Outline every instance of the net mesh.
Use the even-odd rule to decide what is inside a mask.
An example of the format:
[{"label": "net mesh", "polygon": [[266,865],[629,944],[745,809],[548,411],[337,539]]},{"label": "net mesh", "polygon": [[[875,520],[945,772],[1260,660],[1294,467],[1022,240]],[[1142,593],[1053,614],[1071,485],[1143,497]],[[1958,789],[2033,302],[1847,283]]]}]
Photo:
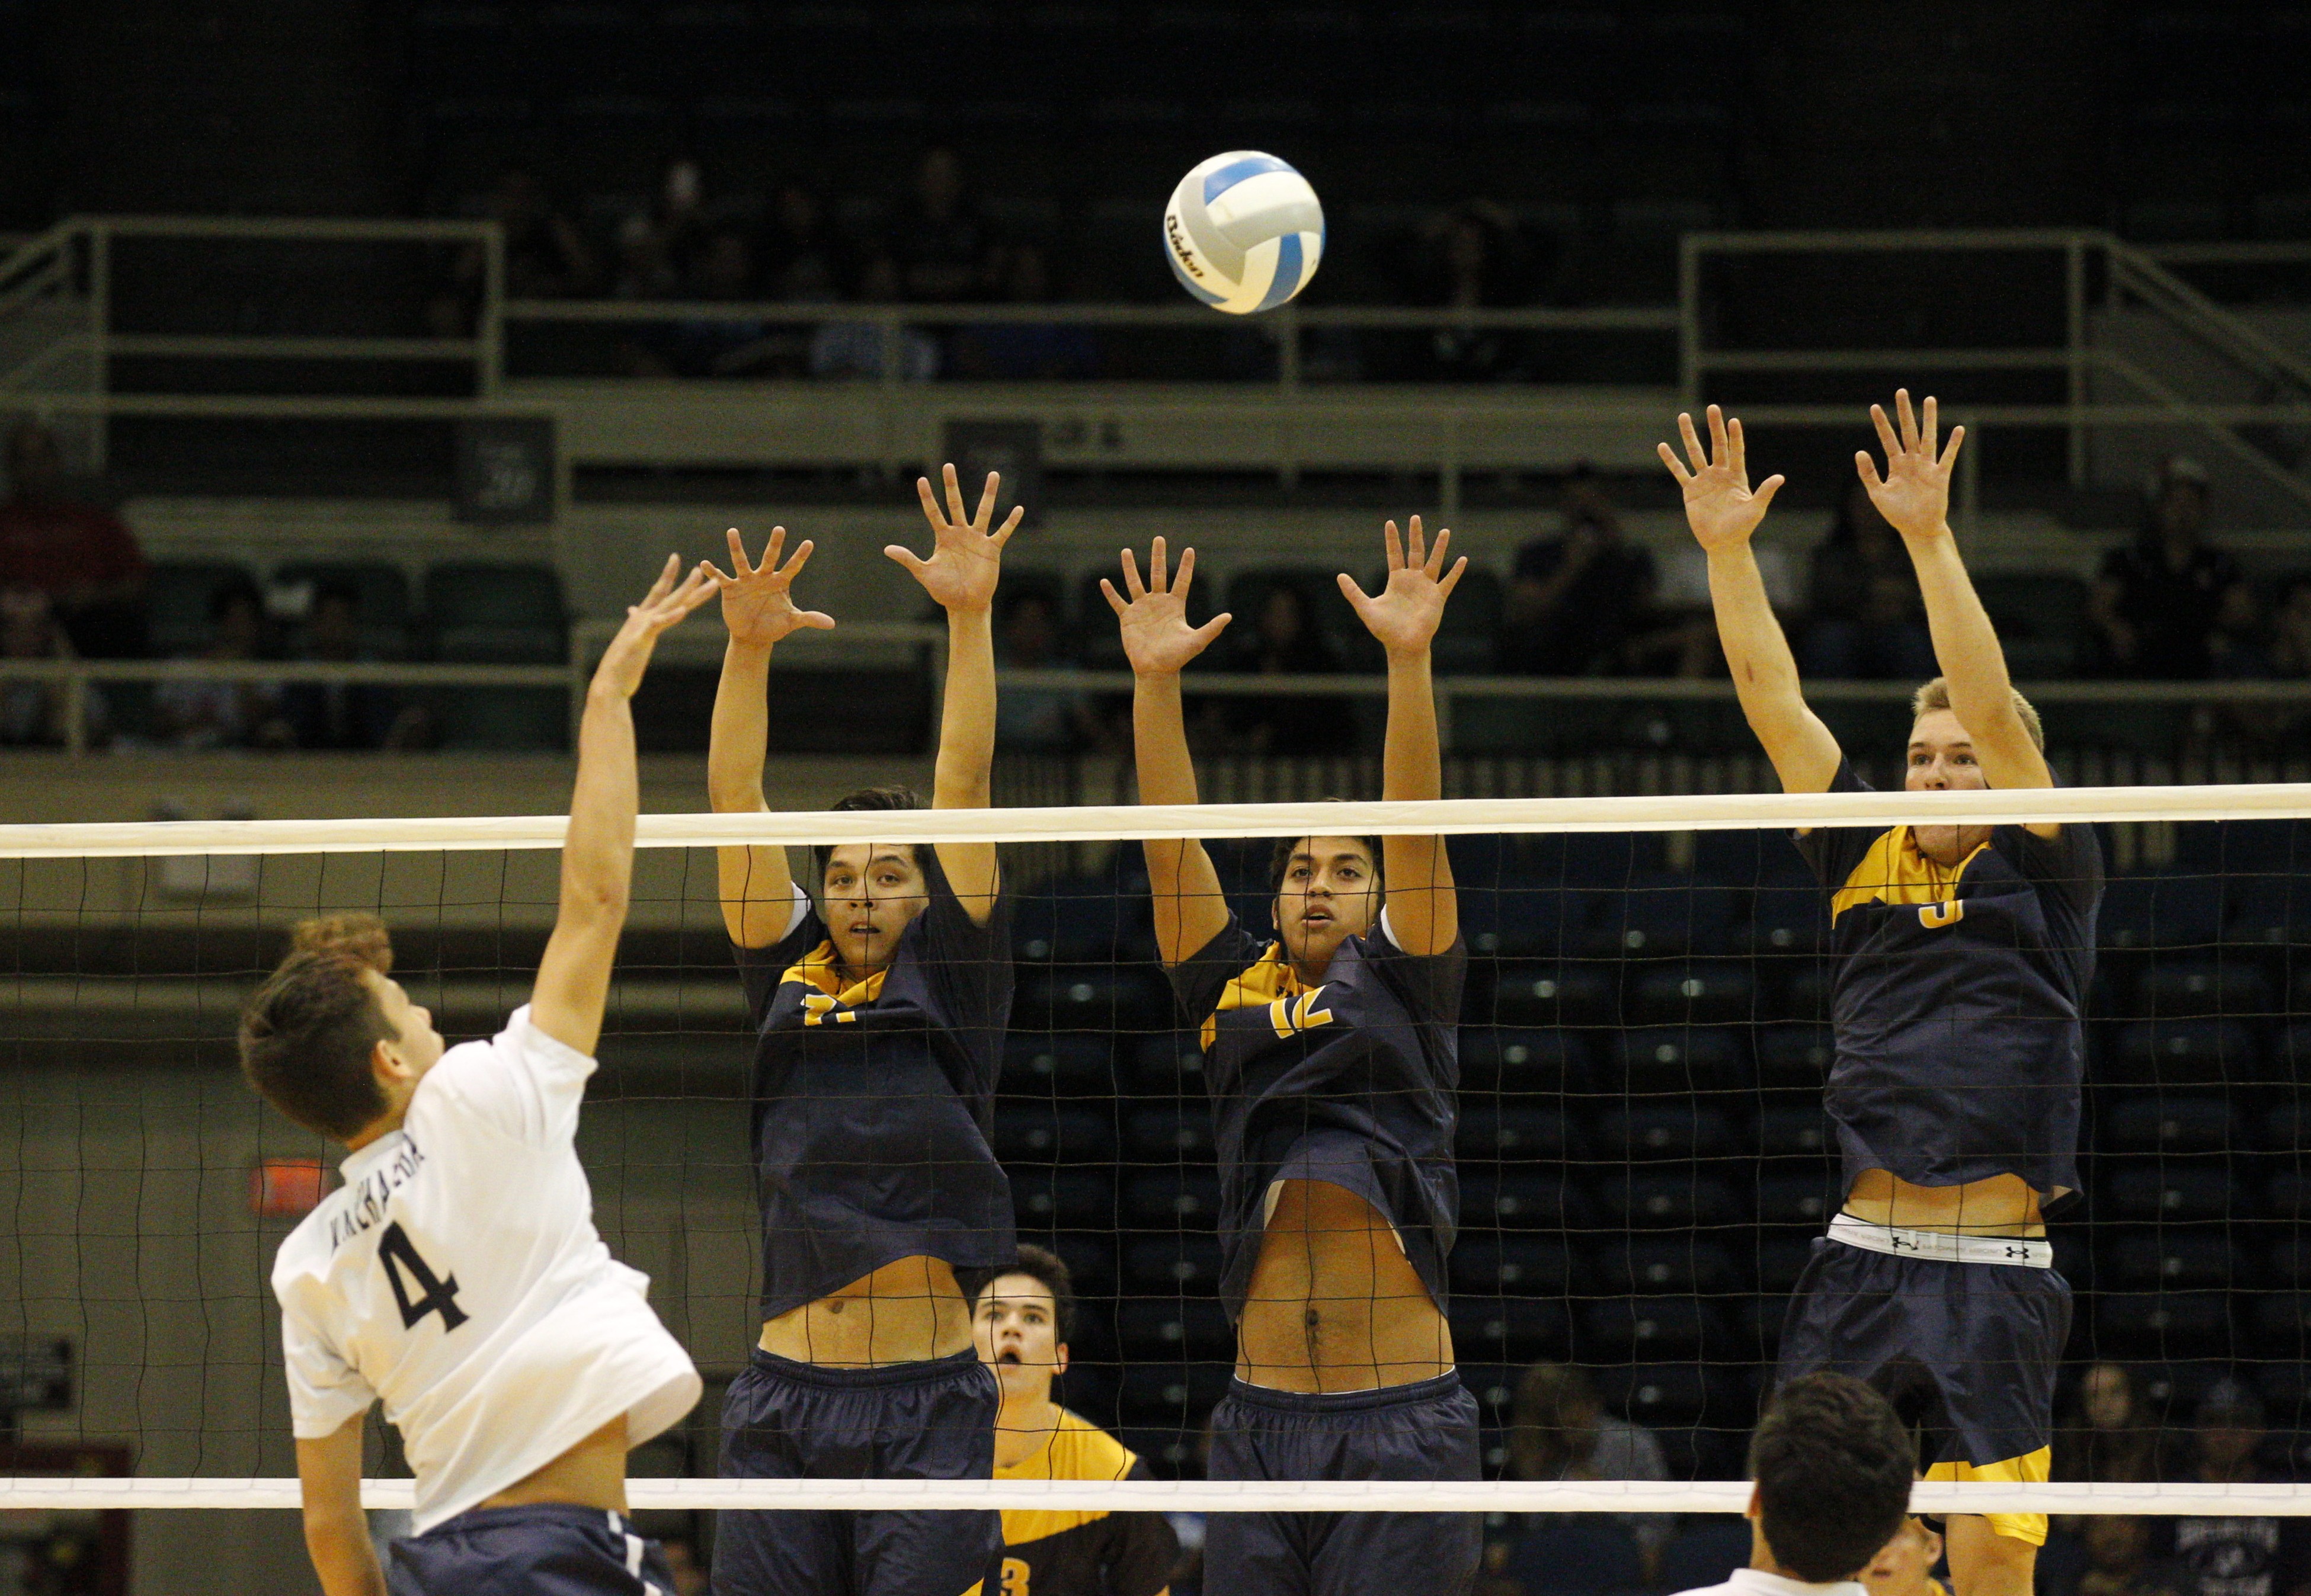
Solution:
[{"label": "net mesh", "polygon": [[[1638,831],[1594,832],[1613,812],[1509,804],[1430,807],[1451,842],[1472,970],[1460,1024],[1461,1234],[1450,1263],[1453,1347],[1484,1417],[1487,1487],[1290,1487],[1308,1504],[1595,1511],[1608,1500],[1664,1513],[1738,1510],[1744,1454],[1797,1274],[1837,1200],[1822,1093],[1830,1051],[1825,899],[1781,828],[1792,815],[1884,824],[1928,811],[1883,794],[1870,806],[1841,798],[1610,800]],[[552,822],[513,849],[484,828],[328,843],[226,828],[144,827],[76,855],[70,828],[0,828],[11,1064],[0,1093],[0,1397],[17,1443],[0,1503],[50,1504],[57,1474],[137,1475],[135,1488],[74,1485],[80,1504],[274,1504],[293,1467],[268,1269],[275,1247],[329,1180],[330,1151],[257,1104],[237,1076],[231,1037],[239,1008],[298,915],[362,908],[395,927],[398,972],[452,1037],[489,1033],[526,995],[556,902]],[[2304,880],[2311,791],[2292,788],[1968,795],[1932,813],[2034,802],[2104,815],[2111,876],[2089,1012],[2080,1208],[2052,1230],[2078,1303],[2057,1399],[2056,1475],[2093,1487],[1922,1487],[1937,1502],[2109,1512],[2212,1512],[2200,1465],[2209,1395],[2258,1431],[2254,1465],[2211,1501],[2264,1514],[2304,1511],[2290,1478],[2311,1435],[2311,1265],[2299,1225],[2311,1197],[2298,1056],[2311,1046],[2311,889]],[[1236,911],[1263,926],[1269,842],[1232,834],[1376,830],[1404,816],[1380,806],[1289,805],[1194,813],[1082,809],[908,818],[1010,843],[1017,990],[993,1129],[1021,1229],[1068,1260],[1085,1302],[1060,1397],[1183,1485],[1101,1486],[1150,1506],[1255,1507],[1197,1488],[1204,1419],[1229,1378],[1234,1343],[1216,1292],[1217,1173],[1197,1031],[1180,1023],[1155,955],[1135,822],[1232,833],[1209,844]],[[734,1505],[715,1475],[717,1395],[754,1343],[760,1263],[748,1149],[746,1013],[721,927],[703,816],[651,820],[580,1144],[612,1252],[653,1277],[653,1303],[711,1382],[693,1418],[636,1456],[637,1504]],[[1572,1368],[1627,1432],[1554,1487],[1553,1439],[1517,1401],[1537,1364]],[[843,841],[854,816],[757,816],[769,835]],[[370,1457],[380,1504],[404,1468],[381,1426]],[[2081,1394],[2099,1365],[2129,1391],[2124,1412]],[[964,1487],[1025,1505],[1042,1487]],[[1034,814],[1072,815],[1060,843]]]}]

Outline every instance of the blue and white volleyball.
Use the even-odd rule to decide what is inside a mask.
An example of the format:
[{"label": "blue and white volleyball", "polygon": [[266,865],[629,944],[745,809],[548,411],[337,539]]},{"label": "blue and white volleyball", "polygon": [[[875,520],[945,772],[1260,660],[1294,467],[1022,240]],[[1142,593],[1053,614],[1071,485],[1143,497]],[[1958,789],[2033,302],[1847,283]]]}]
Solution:
[{"label": "blue and white volleyball", "polygon": [[1325,238],[1322,209],[1312,187],[1295,169],[1273,155],[1240,150],[1212,157],[1191,169],[1173,192],[1164,222],[1165,252],[1174,275],[1190,295],[1222,312],[1241,315],[1269,310],[1290,301],[1308,283],[1318,267]]}]

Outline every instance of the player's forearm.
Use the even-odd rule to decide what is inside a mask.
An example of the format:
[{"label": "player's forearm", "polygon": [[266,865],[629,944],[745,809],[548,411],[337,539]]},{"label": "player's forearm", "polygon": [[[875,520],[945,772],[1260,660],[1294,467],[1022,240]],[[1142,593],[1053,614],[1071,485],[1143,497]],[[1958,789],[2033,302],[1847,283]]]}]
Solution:
[{"label": "player's forearm", "polygon": [[348,1513],[337,1509],[317,1509],[309,1504],[304,1513],[304,1539],[325,1596],[387,1596],[388,1588],[369,1535],[365,1515],[356,1507]]},{"label": "player's forearm", "polygon": [[597,683],[589,691],[580,732],[578,772],[562,856],[560,928],[576,922],[622,923],[628,905],[639,794],[635,738],[630,703],[624,693]]},{"label": "player's forearm", "polygon": [[1139,801],[1144,804],[1192,804],[1198,801],[1197,780],[1185,731],[1183,702],[1179,675],[1164,674],[1136,676],[1133,701],[1134,748]]},{"label": "player's forearm", "polygon": [[770,645],[743,645],[734,641],[727,648],[712,712],[708,763],[708,782],[711,806],[716,813],[752,813],[765,808],[761,775],[767,754],[768,726],[767,689],[772,651]]},{"label": "player's forearm", "polygon": [[1952,538],[1947,536],[1905,541],[1917,574],[1937,662],[1949,687],[1951,709],[1963,725],[1980,728],[2012,713],[2011,678],[1993,625],[1976,593]]},{"label": "player's forearm", "polygon": [[984,609],[948,611],[948,656],[940,736],[934,778],[934,807],[985,807],[990,804],[996,728],[996,691],[990,615]]},{"label": "player's forearm", "polygon": [[1441,747],[1433,681],[1431,651],[1424,647],[1417,654],[1391,655],[1388,661],[1388,711],[1383,750],[1383,798],[1390,800],[1424,800],[1441,797]]},{"label": "player's forearm", "polygon": [[1746,542],[1711,552],[1708,557],[1709,587],[1717,629],[1739,699],[1754,728],[1803,712],[1802,693],[1796,661],[1772,605],[1752,549]]}]

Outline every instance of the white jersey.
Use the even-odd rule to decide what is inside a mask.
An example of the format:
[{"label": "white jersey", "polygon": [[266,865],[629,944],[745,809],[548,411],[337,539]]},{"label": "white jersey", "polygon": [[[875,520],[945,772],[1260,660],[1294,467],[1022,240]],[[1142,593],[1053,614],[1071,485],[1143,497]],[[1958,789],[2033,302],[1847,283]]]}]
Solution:
[{"label": "white jersey", "polygon": [[1734,1570],[1726,1583],[1684,1592],[1681,1596],[1867,1596],[1867,1588],[1858,1581],[1810,1583],[1750,1568]]},{"label": "white jersey", "polygon": [[335,1433],[379,1398],[400,1434],[417,1483],[414,1530],[420,1533],[525,1478],[623,1413],[630,1447],[661,1433],[689,1412],[702,1391],[696,1369],[647,1304],[647,1277],[614,1260],[592,1223],[590,1188],[572,1145],[583,1089],[596,1061],[536,1030],[525,1005],[496,1038],[451,1048],[418,1083],[402,1128],[350,1154],[340,1168],[344,1181],[283,1242],[274,1266],[295,1436],[315,1440]]}]

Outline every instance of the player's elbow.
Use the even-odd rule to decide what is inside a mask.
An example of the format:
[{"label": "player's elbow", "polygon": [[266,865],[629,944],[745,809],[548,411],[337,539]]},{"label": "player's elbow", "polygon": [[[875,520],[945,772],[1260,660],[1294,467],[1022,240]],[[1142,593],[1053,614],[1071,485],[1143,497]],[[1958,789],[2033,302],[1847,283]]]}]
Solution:
[{"label": "player's elbow", "polygon": [[564,882],[560,901],[560,924],[584,926],[610,926],[622,925],[629,911],[631,896],[627,884],[623,880],[580,878]]}]

